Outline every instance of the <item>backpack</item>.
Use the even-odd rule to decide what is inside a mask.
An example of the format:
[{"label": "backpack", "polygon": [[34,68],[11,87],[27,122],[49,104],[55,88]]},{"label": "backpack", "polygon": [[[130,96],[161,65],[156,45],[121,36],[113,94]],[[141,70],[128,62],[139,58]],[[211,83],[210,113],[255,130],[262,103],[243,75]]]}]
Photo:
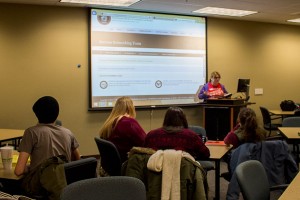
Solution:
[{"label": "backpack", "polygon": [[295,105],[294,101],[290,100],[285,100],[281,102],[280,105],[282,111],[294,111],[296,109],[296,105]]}]

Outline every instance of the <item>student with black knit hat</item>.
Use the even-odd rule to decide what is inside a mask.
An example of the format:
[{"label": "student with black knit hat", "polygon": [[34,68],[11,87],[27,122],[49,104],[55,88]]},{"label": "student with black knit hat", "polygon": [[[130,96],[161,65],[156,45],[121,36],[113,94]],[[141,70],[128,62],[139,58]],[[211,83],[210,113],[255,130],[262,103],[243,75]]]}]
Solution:
[{"label": "student with black knit hat", "polygon": [[[15,169],[15,174],[19,176],[24,175],[25,179],[27,174],[29,174],[39,169],[41,164],[50,158],[61,155],[65,157],[67,161],[76,160],[80,159],[80,155],[78,149],[79,145],[77,141],[72,132],[68,129],[54,124],[58,116],[59,112],[59,105],[56,99],[50,96],[44,96],[37,100],[34,104],[32,108],[38,120],[38,124],[26,129],[18,149],[20,153],[18,159]],[[27,163],[30,156],[30,164],[28,167]]]}]

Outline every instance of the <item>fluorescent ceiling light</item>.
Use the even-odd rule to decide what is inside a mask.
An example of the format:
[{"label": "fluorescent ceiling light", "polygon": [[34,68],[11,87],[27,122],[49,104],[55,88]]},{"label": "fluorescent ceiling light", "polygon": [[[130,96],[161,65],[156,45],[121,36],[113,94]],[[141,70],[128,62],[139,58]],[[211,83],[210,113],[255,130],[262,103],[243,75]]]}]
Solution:
[{"label": "fluorescent ceiling light", "polygon": [[288,20],[286,21],[291,22],[300,23],[300,18],[295,19]]},{"label": "fluorescent ceiling light", "polygon": [[73,3],[90,4],[97,5],[114,6],[129,6],[141,0],[60,0],[60,2],[65,3]]},{"label": "fluorescent ceiling light", "polygon": [[257,13],[257,11],[250,11],[242,10],[230,9],[214,7],[207,7],[194,11],[193,12],[204,14],[220,15],[231,16],[244,16],[252,14]]}]

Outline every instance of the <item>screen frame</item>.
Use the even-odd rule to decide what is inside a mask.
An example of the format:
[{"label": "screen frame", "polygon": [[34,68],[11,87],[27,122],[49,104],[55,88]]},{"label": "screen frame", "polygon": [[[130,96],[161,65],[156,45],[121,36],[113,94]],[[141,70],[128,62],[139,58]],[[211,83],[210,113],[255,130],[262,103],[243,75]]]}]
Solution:
[{"label": "screen frame", "polygon": [[[91,58],[92,54],[91,45],[91,13],[92,9],[99,9],[115,11],[133,12],[142,13],[158,14],[173,15],[183,16],[194,17],[198,17],[204,20],[205,22],[205,51],[206,49],[205,58],[205,81],[204,85],[207,82],[208,78],[208,41],[207,26],[208,22],[206,16],[194,15],[189,15],[180,13],[162,12],[158,12],[143,10],[125,9],[103,8],[94,7],[90,7],[88,10],[88,49],[89,47],[88,56],[88,73],[89,73],[88,77],[89,85],[88,83],[89,98],[88,111],[93,111],[112,110],[113,106],[109,107],[93,107],[92,104],[93,100],[92,91],[92,65]],[[152,105],[146,105],[138,106],[134,105],[136,110],[137,109],[153,109],[157,108],[158,109],[167,108],[171,106],[190,107],[194,107],[199,105],[201,103],[197,102],[194,102],[196,103],[176,104]],[[135,96],[131,96],[129,97],[133,97]]]}]

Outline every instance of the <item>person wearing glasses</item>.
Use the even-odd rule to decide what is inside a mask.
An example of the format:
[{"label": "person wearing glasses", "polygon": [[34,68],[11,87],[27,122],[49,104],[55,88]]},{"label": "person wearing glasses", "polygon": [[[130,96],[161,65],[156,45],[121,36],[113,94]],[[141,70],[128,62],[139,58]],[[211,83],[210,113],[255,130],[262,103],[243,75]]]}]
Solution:
[{"label": "person wearing glasses", "polygon": [[220,80],[221,76],[219,72],[215,71],[211,73],[210,82],[206,83],[202,88],[200,91],[199,96],[198,94],[199,99],[205,99],[203,100],[210,98],[220,98],[224,97],[225,94],[229,94],[228,93],[224,85],[220,83]]}]

